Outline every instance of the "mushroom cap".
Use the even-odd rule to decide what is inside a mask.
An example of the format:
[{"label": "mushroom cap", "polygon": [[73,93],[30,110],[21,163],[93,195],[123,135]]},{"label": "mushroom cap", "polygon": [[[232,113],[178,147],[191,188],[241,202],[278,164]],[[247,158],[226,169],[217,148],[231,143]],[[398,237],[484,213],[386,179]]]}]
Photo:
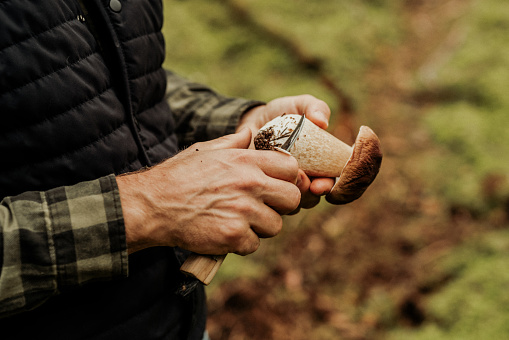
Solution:
[{"label": "mushroom cap", "polygon": [[326,195],[326,199],[329,203],[336,204],[345,204],[353,201],[359,198],[374,180],[378,173],[381,165],[382,155],[380,141],[376,134],[368,126],[361,126],[359,133],[353,146],[353,151],[351,156],[341,173],[330,193]]}]

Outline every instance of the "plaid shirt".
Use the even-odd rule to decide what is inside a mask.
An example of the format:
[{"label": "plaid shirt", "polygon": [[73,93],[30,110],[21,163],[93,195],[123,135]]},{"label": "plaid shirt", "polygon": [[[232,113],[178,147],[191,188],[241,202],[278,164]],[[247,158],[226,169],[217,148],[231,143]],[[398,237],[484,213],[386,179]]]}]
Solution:
[{"label": "plaid shirt", "polygon": [[260,101],[247,100],[240,98],[232,98],[221,96],[211,89],[201,84],[191,82],[169,71],[167,73],[167,81],[166,98],[171,108],[172,114],[176,119],[179,144],[181,148],[187,147],[192,143],[214,139],[229,134],[234,133],[240,118],[243,113],[256,106],[264,104]]},{"label": "plaid shirt", "polygon": [[[106,280],[128,276],[128,258],[121,203],[114,174],[99,179],[70,186],[57,188],[44,192],[27,192],[17,196],[4,198],[0,205],[0,318],[37,307],[52,296],[73,287],[79,286],[89,281]],[[262,102],[222,97],[203,85],[191,83],[169,72],[166,98],[176,119],[181,148],[198,141],[211,139],[234,132],[241,114]]]},{"label": "plaid shirt", "polygon": [[115,176],[111,175],[91,182],[84,182],[73,186],[56,188],[45,192],[27,192],[17,196],[4,198],[0,206],[0,225],[2,229],[0,247],[3,258],[0,279],[0,311],[3,316],[38,306],[50,297],[65,289],[85,283],[90,280],[107,279],[127,275],[127,254],[123,218]]}]

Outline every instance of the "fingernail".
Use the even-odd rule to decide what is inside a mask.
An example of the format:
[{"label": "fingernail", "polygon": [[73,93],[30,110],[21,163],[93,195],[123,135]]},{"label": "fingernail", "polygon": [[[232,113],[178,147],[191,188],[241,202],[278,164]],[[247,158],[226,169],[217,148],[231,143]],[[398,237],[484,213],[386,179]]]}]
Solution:
[{"label": "fingernail", "polygon": [[315,111],[314,114],[317,120],[319,120],[323,122],[326,129],[328,126],[328,120],[326,116],[323,112],[319,111]]}]

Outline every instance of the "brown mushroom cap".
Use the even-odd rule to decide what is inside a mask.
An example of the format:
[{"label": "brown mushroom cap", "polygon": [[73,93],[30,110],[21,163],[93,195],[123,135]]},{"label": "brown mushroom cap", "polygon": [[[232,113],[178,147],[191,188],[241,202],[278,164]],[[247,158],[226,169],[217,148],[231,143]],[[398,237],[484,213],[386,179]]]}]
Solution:
[{"label": "brown mushroom cap", "polygon": [[336,182],[330,193],[326,195],[326,199],[329,203],[336,204],[345,204],[353,201],[359,198],[373,181],[378,174],[382,159],[382,155],[379,138],[368,126],[361,126],[360,130],[353,147],[352,155],[343,169],[339,178]]}]

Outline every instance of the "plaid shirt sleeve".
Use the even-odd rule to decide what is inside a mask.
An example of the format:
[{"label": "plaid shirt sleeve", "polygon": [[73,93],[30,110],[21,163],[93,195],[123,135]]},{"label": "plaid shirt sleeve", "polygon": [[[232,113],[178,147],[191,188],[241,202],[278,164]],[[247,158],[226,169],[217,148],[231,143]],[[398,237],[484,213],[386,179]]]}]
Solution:
[{"label": "plaid shirt sleeve", "polygon": [[179,145],[182,149],[196,142],[204,141],[214,139],[229,134],[234,133],[242,114],[254,107],[265,104],[264,102],[244,99],[240,98],[231,98],[220,95],[208,87],[203,85],[191,82],[167,70],[167,80],[166,99],[176,120]]},{"label": "plaid shirt sleeve", "polygon": [[34,308],[43,303],[50,297],[69,288],[81,285],[91,280],[104,280],[127,276],[127,251],[123,219],[118,188],[113,174],[99,179],[67,187],[61,187],[44,192],[29,192],[16,196],[4,198],[0,206],[0,317],[6,316]]}]

